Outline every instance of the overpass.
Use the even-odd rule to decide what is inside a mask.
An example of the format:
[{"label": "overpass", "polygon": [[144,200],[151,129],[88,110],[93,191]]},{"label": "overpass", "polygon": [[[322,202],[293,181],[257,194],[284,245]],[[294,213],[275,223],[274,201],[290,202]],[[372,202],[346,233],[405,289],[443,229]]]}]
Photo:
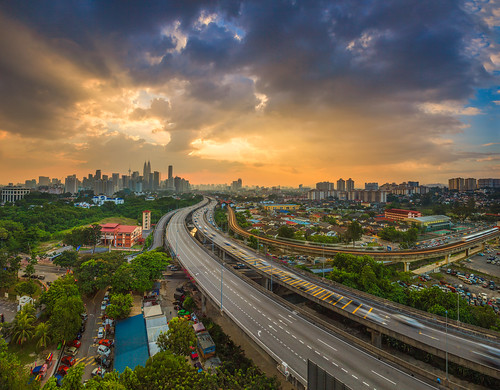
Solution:
[{"label": "overpass", "polygon": [[[233,232],[245,238],[252,236],[256,237],[261,244],[275,247],[301,254],[316,256],[333,256],[337,253],[345,253],[360,256],[367,255],[388,264],[403,262],[405,271],[409,271],[409,264],[416,261],[444,256],[447,265],[451,256],[461,252],[465,252],[465,256],[469,256],[484,249],[485,242],[493,238],[500,236],[500,229],[484,236],[465,242],[461,242],[453,243],[434,248],[421,249],[417,250],[406,250],[385,252],[342,248],[332,248],[326,244],[321,246],[317,245],[306,244],[253,235],[240,227],[237,222],[234,212],[231,207],[227,207],[229,227]],[[472,248],[476,248],[475,252]]]},{"label": "overpass", "polygon": [[[195,241],[186,226],[186,218],[198,208],[194,206],[181,210],[174,215],[167,227],[166,242],[181,264],[190,274],[200,290],[252,339],[278,363],[287,366],[289,374],[306,386],[307,361],[310,360],[316,363],[352,389],[432,389],[436,386],[381,360],[379,355],[370,353],[365,349],[355,346],[349,341],[333,334],[322,323],[313,321],[300,311],[261,288],[240,277],[233,269],[214,257]],[[196,218],[202,217],[200,212]]]},{"label": "overpass", "polygon": [[[213,218],[209,216],[209,222],[199,211],[192,215],[198,234],[202,234],[211,241],[223,258],[231,257],[244,263],[264,278],[266,287],[271,290],[279,285],[303,297],[368,328],[372,335],[372,341],[375,346],[380,347],[380,335],[384,334],[439,357],[448,359],[458,364],[496,378],[500,378],[500,361],[485,361],[482,344],[488,344],[496,348],[500,347],[499,333],[450,320],[445,322],[443,318],[364,293],[325,279],[321,279],[273,261],[267,257],[255,253],[245,246],[223,236],[211,225]],[[394,315],[403,313],[410,318],[418,332],[408,332],[409,328]],[[213,211],[214,202],[209,210]]]}]

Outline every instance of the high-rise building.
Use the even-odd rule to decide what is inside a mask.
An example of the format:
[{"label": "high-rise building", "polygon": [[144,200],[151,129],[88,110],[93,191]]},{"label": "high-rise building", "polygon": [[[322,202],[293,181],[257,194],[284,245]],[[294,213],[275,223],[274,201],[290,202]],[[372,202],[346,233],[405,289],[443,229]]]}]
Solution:
[{"label": "high-rise building", "polygon": [[464,179],[462,178],[451,178],[453,179],[449,179],[449,190],[463,191],[464,187]]},{"label": "high-rise building", "polygon": [[353,191],[354,189],[354,182],[350,177],[346,182],[346,191]]},{"label": "high-rise building", "polygon": [[341,177],[338,181],[337,179],[337,191],[346,191],[346,183]]},{"label": "high-rise building", "polygon": [[50,178],[48,177],[43,176],[39,176],[38,186],[49,186],[50,184]]},{"label": "high-rise building", "polygon": [[500,179],[488,178],[484,178],[482,179],[478,179],[477,186],[482,189],[485,188],[500,188]]},{"label": "high-rise building", "polygon": [[101,170],[96,170],[96,172],[94,178],[96,180],[100,180],[101,178]]},{"label": "high-rise building", "polygon": [[466,178],[464,182],[464,190],[467,191],[473,191],[477,189],[477,182],[475,178]]},{"label": "high-rise building", "polygon": [[320,183],[316,183],[316,189],[320,191],[333,191],[334,189],[334,183],[328,182],[318,182]]},{"label": "high-rise building", "polygon": [[365,183],[365,190],[375,191],[379,189],[379,187],[378,183],[374,182],[372,183]]},{"label": "high-rise building", "polygon": [[152,189],[154,190],[158,190],[160,187],[160,182],[161,178],[160,176],[160,172],[156,171],[155,170],[152,174]]},{"label": "high-rise building", "polygon": [[26,188],[15,186],[14,187],[12,183],[9,183],[9,185],[5,187],[1,188],[0,193],[1,191],[1,201],[2,203],[9,202],[15,202],[18,200],[23,199],[25,195],[30,193],[31,190],[28,188]]},{"label": "high-rise building", "polygon": [[112,176],[112,181],[114,189],[114,192],[116,192],[120,190],[120,184],[119,186],[120,180],[119,173],[113,173]]},{"label": "high-rise building", "polygon": [[168,173],[167,186],[167,190],[171,191],[175,191],[176,189],[174,180],[173,175],[173,167],[174,166],[170,165],[168,167]]},{"label": "high-rise building", "polygon": [[408,183],[407,183],[409,187],[419,187],[419,182],[417,181],[408,181]]},{"label": "high-rise building", "polygon": [[66,177],[65,182],[65,192],[71,193],[72,194],[76,194],[78,191],[78,186],[79,182],[76,176],[76,174],[74,174]]},{"label": "high-rise building", "polygon": [[36,188],[36,179],[31,179],[33,180],[26,180],[25,183],[25,187],[28,188],[32,189]]}]

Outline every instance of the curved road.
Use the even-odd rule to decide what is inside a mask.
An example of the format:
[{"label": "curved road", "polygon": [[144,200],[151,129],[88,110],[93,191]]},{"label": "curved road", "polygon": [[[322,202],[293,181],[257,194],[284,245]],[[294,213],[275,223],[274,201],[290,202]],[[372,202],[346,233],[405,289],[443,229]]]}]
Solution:
[{"label": "curved road", "polygon": [[228,315],[258,344],[279,362],[285,362],[294,376],[306,385],[307,358],[322,366],[335,377],[353,389],[430,389],[434,387],[391,366],[367,354],[319,328],[315,325],[274,301],[224,268],[194,242],[185,225],[186,218],[191,211],[196,210],[195,206],[178,211],[172,218],[167,227],[167,241],[181,262],[202,289],[218,304],[222,303],[223,311]]}]

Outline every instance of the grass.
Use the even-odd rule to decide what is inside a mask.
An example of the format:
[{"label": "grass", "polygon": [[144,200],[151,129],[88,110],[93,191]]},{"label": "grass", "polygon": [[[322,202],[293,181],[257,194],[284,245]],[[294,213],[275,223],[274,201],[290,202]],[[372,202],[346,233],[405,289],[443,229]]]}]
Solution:
[{"label": "grass", "polygon": [[47,348],[40,350],[36,347],[37,339],[33,339],[22,345],[14,344],[12,343],[8,344],[8,351],[15,354],[19,359],[22,365],[33,365],[37,357],[44,359],[48,353],[44,352]]},{"label": "grass", "polygon": [[110,223],[118,223],[124,225],[130,225],[137,226],[137,219],[128,218],[124,217],[109,217],[103,219],[98,222],[99,224]]}]

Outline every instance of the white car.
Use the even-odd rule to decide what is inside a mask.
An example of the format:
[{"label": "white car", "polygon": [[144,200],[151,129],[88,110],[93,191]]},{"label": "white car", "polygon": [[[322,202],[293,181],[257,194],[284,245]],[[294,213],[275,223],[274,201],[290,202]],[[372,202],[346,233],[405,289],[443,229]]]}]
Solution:
[{"label": "white car", "polygon": [[99,327],[97,336],[100,340],[101,339],[104,337],[104,331],[105,333],[104,327]]},{"label": "white car", "polygon": [[105,310],[107,306],[107,301],[102,301],[101,306],[101,310]]},{"label": "white car", "polygon": [[103,356],[107,357],[109,356],[111,352],[110,348],[109,348],[104,345],[99,345],[97,352],[99,355],[103,355]]},{"label": "white car", "polygon": [[419,329],[423,328],[423,325],[415,319],[404,316],[404,315],[397,314],[392,316],[394,320],[405,325],[415,328]]}]

